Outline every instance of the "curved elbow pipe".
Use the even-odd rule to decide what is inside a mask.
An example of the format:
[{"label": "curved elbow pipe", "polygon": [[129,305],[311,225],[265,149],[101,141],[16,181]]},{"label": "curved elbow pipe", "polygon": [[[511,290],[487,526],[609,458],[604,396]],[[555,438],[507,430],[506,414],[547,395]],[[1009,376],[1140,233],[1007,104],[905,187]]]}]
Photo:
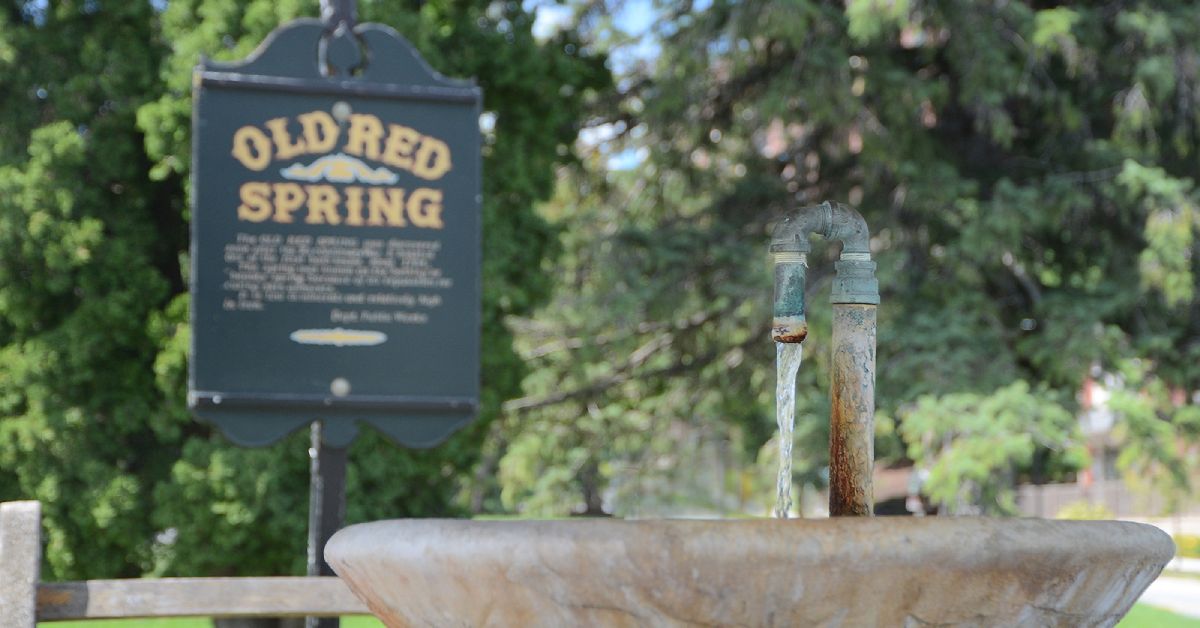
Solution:
[{"label": "curved elbow pipe", "polygon": [[[837,202],[831,213],[831,223],[828,232],[823,235],[830,240],[840,240],[843,244],[841,259],[870,259],[870,236],[868,227],[864,219],[858,211],[851,207]],[[860,258],[856,256],[865,256]]]},{"label": "curved elbow pipe", "polygon": [[833,303],[879,304],[878,284],[874,276],[875,263],[870,259],[869,231],[865,221],[857,211],[841,203],[824,202],[818,205],[804,208],[780,221],[773,230],[770,250],[775,260],[775,295],[772,330],[772,337],[776,342],[799,343],[807,337],[807,327],[804,296],[807,270],[807,254],[812,250],[808,235],[815,232],[828,240],[842,240],[843,246],[840,261],[835,266],[837,273],[831,299]]}]

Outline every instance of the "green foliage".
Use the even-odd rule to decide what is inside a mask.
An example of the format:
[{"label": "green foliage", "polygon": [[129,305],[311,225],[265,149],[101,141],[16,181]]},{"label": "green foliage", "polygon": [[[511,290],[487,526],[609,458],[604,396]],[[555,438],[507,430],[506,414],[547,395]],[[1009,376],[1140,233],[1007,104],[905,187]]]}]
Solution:
[{"label": "green foliage", "polygon": [[0,37],[15,59],[0,78],[0,295],[0,499],[37,498],[44,502],[49,576],[82,577],[90,574],[137,575],[147,566],[154,530],[145,514],[154,508],[149,487],[171,466],[170,446],[162,447],[168,421],[163,420],[150,369],[157,349],[146,336],[146,320],[180,285],[178,258],[184,232],[178,218],[158,215],[171,207],[155,205],[164,188],[145,177],[146,164],[134,126],[134,110],[150,96],[162,51],[149,4],[121,4],[106,19],[90,20],[72,5],[56,3],[37,8],[25,3],[26,13],[8,7]]},{"label": "green foliage", "polygon": [[[859,206],[871,226],[882,292],[878,356],[879,456],[928,466],[931,496],[957,510],[1012,511],[1011,484],[1025,475],[1059,477],[1083,464],[1072,416],[1080,381],[1091,368],[1123,373],[1126,388],[1112,399],[1121,416],[1122,469],[1162,490],[1187,493],[1200,418],[1192,392],[1200,388],[1200,302],[1197,291],[1200,137],[1194,60],[1200,35],[1200,6],[1182,0],[1132,5],[989,3],[755,1],[660,4],[646,34],[622,33],[605,3],[575,3],[577,21],[542,41],[532,35],[532,16],[521,3],[362,2],[361,18],[395,25],[443,74],[478,77],[495,123],[485,147],[483,420],[435,451],[403,453],[369,432],[351,450],[349,519],[491,511],[546,515],[762,512],[776,449],[766,241],[779,214],[828,198]],[[185,413],[190,72],[201,54],[224,60],[243,58],[280,20],[316,13],[314,1],[173,0],[161,14],[149,3],[14,3],[0,13],[0,455],[0,499],[37,498],[45,502],[51,577],[296,571],[303,541],[305,444],[303,434],[261,451],[234,449]],[[810,335],[798,384],[795,480],[810,488],[824,484],[828,433],[829,289],[836,247],[816,242],[809,275]],[[591,134],[575,142],[585,106]],[[619,79],[610,86],[606,58]]]},{"label": "green foliage", "polygon": [[901,27],[908,21],[909,16],[910,4],[908,0],[853,0],[847,3],[846,12],[848,33],[857,42],[868,42],[879,37],[890,28]]},{"label": "green foliage", "polygon": [[1048,53],[1058,52],[1066,54],[1077,45],[1071,33],[1072,28],[1080,19],[1079,13],[1067,7],[1056,7],[1037,11],[1034,16],[1034,27],[1031,42],[1036,49]]},{"label": "green foliage", "polygon": [[[186,267],[192,70],[202,55],[226,61],[247,56],[280,21],[317,13],[316,0],[172,0],[161,13],[152,3],[15,2],[0,10],[0,354],[0,499],[34,498],[45,504],[47,579],[113,576],[296,573],[303,567],[307,503],[307,435],[295,435],[272,447],[240,450],[189,417],[184,405],[188,341]],[[529,312],[546,298],[551,285],[539,268],[555,251],[554,230],[531,207],[552,192],[554,169],[575,137],[584,101],[608,83],[603,59],[577,44],[569,32],[543,42],[531,36],[532,19],[517,3],[390,1],[363,3],[359,19],[395,25],[443,74],[476,77],[485,94],[485,110],[496,116],[485,153],[484,383],[482,421],[434,451],[404,452],[369,431],[351,449],[349,520],[463,513],[481,441],[502,400],[518,393],[523,367],[512,348],[504,317]]]},{"label": "green foliage", "polygon": [[908,456],[930,474],[921,491],[953,514],[1015,514],[1014,490],[1015,471],[1029,466],[1038,447],[1064,453],[1080,468],[1086,463],[1087,453],[1079,442],[1074,416],[1044,392],[1032,392],[1025,381],[1017,381],[988,395],[973,393],[951,393],[939,397],[924,396],[902,414],[901,432],[908,445]]},{"label": "green foliage", "polygon": [[[710,512],[754,508],[772,486],[740,479],[770,465],[773,443],[772,361],[767,329],[771,286],[765,251],[772,223],[781,213],[830,198],[858,206],[871,226],[881,288],[877,409],[891,423],[880,431],[877,452],[891,461],[917,455],[941,466],[935,488],[950,503],[1011,512],[1006,486],[1026,475],[1058,480],[1080,464],[1071,418],[1081,380],[1094,365],[1110,372],[1137,356],[1172,390],[1200,389],[1200,313],[1196,285],[1200,97],[1194,89],[1200,6],[1181,0],[1149,4],[1048,6],[1031,2],[716,2],[659,4],[647,33],[620,33],[621,19],[595,3],[580,3],[579,26],[596,47],[611,47],[619,88],[595,108],[594,142],[579,144],[585,167],[563,175],[563,191],[543,212],[563,227],[559,290],[549,306],[519,325],[518,345],[535,370],[525,382],[527,398],[512,405],[496,446],[506,507],[560,513],[583,509],[584,495],[604,494],[616,514],[650,512],[621,496],[680,496]],[[808,304],[813,318],[798,399],[797,481],[819,486],[824,482],[829,365],[827,292],[836,248],[817,242],[810,263]],[[1138,466],[1169,453],[1161,444],[1132,449]],[[929,432],[962,440],[921,444]],[[613,157],[629,169],[613,173],[607,166]],[[1129,439],[1157,438],[1146,428]]]},{"label": "green foliage", "polygon": [[1140,256],[1143,285],[1162,293],[1167,305],[1172,307],[1191,303],[1194,299],[1196,282],[1191,263],[1192,252],[1195,247],[1195,233],[1200,224],[1200,213],[1195,202],[1196,195],[1191,179],[1172,177],[1161,168],[1144,166],[1127,159],[1117,182],[1128,190],[1134,203],[1140,200],[1147,214],[1145,233],[1147,246]]},{"label": "green foliage", "polygon": [[1200,454],[1193,445],[1200,441],[1200,408],[1194,404],[1182,404],[1161,376],[1157,375],[1151,364],[1141,360],[1132,360],[1123,365],[1124,388],[1114,391],[1109,405],[1122,419],[1114,430],[1114,436],[1121,449],[1116,464],[1130,486],[1161,494],[1165,499],[1166,513],[1176,512],[1193,494],[1193,476],[1200,465]]}]

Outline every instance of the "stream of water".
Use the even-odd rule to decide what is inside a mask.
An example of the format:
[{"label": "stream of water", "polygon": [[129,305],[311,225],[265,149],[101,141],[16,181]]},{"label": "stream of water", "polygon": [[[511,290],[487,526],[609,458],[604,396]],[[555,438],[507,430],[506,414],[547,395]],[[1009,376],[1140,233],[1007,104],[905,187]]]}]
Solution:
[{"label": "stream of water", "polygon": [[795,388],[797,375],[802,361],[802,343],[781,343],[777,342],[777,379],[776,396],[777,422],[780,432],[780,453],[775,512],[776,517],[786,519],[791,508],[793,431],[795,419]]}]

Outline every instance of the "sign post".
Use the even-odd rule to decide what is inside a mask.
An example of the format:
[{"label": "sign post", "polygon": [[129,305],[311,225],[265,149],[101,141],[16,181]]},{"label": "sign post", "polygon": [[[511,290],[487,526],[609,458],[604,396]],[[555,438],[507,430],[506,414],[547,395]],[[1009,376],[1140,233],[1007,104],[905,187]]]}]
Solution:
[{"label": "sign post", "polygon": [[392,28],[377,24],[356,24],[353,1],[322,2],[323,19],[299,19],[279,27],[248,59],[230,64],[203,60],[194,74],[191,309],[192,344],[188,399],[191,411],[241,445],[262,447],[304,426],[312,424],[312,485],[310,572],[323,573],[323,541],[340,526],[343,509],[346,449],[365,423],[406,447],[431,447],[474,418],[479,398],[481,218],[479,116],[482,92],[473,83],[441,77]]},{"label": "sign post", "polygon": [[[310,472],[309,532],[307,551],[307,576],[332,576],[336,575],[324,558],[323,551],[327,541],[343,526],[346,502],[345,483],[347,460],[347,448],[327,446],[323,441],[321,421],[311,423]],[[310,617],[306,619],[306,628],[338,628],[339,619],[321,619]]]}]

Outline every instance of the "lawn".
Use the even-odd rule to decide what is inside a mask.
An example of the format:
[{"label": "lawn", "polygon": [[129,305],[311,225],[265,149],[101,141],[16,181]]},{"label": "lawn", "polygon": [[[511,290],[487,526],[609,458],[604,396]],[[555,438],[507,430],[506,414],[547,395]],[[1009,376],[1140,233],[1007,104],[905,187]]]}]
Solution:
[{"label": "lawn", "polygon": [[1180,615],[1143,604],[1135,604],[1128,615],[1118,624],[1118,628],[1200,628],[1200,619]]}]

